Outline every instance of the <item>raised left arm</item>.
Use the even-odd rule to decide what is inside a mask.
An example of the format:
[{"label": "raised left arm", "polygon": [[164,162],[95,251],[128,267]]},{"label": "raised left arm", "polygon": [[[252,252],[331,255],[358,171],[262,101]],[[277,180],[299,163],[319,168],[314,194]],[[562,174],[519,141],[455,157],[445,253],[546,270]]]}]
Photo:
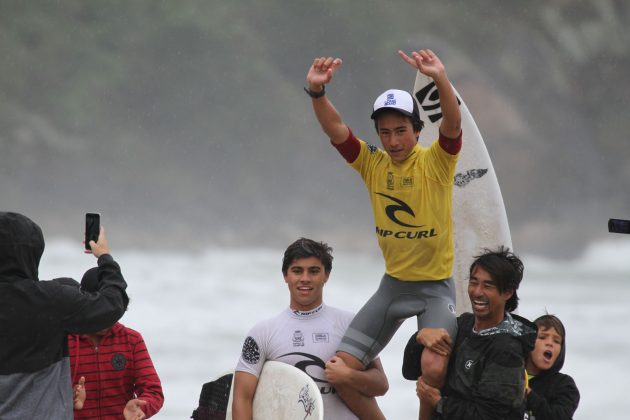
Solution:
[{"label": "raised left arm", "polygon": [[430,48],[412,52],[411,57],[407,56],[404,52],[399,51],[399,54],[403,60],[423,74],[432,78],[434,81],[439,94],[442,113],[443,114],[440,126],[440,131],[442,135],[448,138],[455,139],[459,137],[461,130],[461,115],[458,102],[454,91],[448,78],[444,65],[436,54]]}]

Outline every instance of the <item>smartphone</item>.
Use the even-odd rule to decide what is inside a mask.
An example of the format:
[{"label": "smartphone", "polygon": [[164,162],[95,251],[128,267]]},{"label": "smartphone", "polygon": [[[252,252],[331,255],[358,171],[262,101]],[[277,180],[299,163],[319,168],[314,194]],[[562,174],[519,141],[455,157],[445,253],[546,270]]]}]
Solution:
[{"label": "smartphone", "polygon": [[630,234],[630,220],[616,219],[609,219],[608,224],[608,228],[609,232],[614,233],[619,233]]},{"label": "smartphone", "polygon": [[98,240],[100,228],[100,213],[86,213],[85,218],[85,250],[91,250],[89,243],[92,240],[96,242]]}]

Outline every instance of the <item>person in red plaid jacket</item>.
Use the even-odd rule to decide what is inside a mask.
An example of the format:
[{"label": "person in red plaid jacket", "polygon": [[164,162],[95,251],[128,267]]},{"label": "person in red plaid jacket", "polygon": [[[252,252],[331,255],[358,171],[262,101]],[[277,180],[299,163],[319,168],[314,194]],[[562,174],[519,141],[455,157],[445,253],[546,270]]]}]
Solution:
[{"label": "person in red plaid jacket", "polygon": [[[153,416],[161,409],[164,399],[160,379],[155,369],[144,341],[140,333],[118,322],[109,328],[91,334],[69,335],[68,340],[73,384],[84,383],[86,398],[79,410],[80,404],[75,404],[74,419],[122,419],[144,419]],[[93,293],[98,290],[98,281],[96,269],[92,268],[85,273],[81,282],[81,288],[84,292]]]}]

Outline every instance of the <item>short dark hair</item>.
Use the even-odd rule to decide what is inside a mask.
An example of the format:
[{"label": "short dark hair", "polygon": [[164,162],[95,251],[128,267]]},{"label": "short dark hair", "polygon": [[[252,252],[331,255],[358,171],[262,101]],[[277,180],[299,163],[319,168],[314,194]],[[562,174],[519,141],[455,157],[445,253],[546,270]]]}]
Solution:
[{"label": "short dark hair", "polygon": [[302,237],[289,245],[284,254],[282,266],[282,271],[284,275],[286,275],[289,267],[295,260],[312,257],[318,258],[324,267],[326,273],[330,273],[332,269],[332,262],[333,258],[332,253],[332,248],[325,243]]},{"label": "short dark hair", "polygon": [[562,338],[563,342],[564,341],[566,333],[564,326],[558,317],[554,315],[549,314],[545,314],[536,319],[534,322],[539,329],[547,329],[554,328]]},{"label": "short dark hair", "polygon": [[414,131],[420,132],[424,127],[424,122],[420,118],[419,109],[417,104],[415,100],[413,102],[413,113],[411,117],[391,108],[383,108],[375,113],[373,120],[375,128],[378,134],[378,120],[381,115],[388,114],[394,114],[401,115],[407,118],[411,121]]},{"label": "short dark hair", "polygon": [[470,273],[471,277],[477,267],[483,268],[491,277],[496,284],[499,292],[503,293],[510,290],[514,293],[506,303],[505,309],[508,313],[514,311],[518,306],[518,300],[517,291],[523,276],[524,266],[519,257],[512,252],[507,247],[501,246],[496,250],[484,249],[483,253],[474,257],[475,259],[470,267]]}]

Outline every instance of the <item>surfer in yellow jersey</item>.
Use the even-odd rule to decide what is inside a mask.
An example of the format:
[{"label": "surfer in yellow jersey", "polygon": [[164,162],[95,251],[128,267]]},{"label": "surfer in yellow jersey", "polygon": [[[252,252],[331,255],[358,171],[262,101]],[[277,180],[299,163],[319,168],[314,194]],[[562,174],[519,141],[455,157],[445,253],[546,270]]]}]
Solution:
[{"label": "surfer in yellow jersey", "polygon": [[[325,57],[316,58],[307,73],[305,90],[312,99],[313,110],[323,130],[343,157],[361,176],[369,191],[376,227],[377,239],[385,260],[386,271],[376,292],[354,318],[338,349],[338,356],[350,367],[362,371],[388,343],[402,322],[409,317],[417,316],[419,328],[442,328],[452,337],[456,336],[457,324],[455,314],[455,289],[452,277],[453,247],[451,215],[453,176],[462,141],[461,118],[458,102],[442,62],[434,52],[428,49],[412,52],[411,57],[399,50],[400,57],[414,68],[433,79],[440,97],[442,116],[439,139],[426,149],[417,144],[422,125],[416,103],[408,92],[395,89],[387,90],[376,99],[371,117],[382,145],[382,150],[356,138],[326,95],[326,87],[342,64],[341,58]],[[449,356],[428,349],[421,354],[423,381],[438,389],[443,385]],[[339,394],[361,419],[379,419],[384,417],[376,404],[371,404],[359,393],[340,389]],[[420,420],[428,420],[433,409],[429,401],[421,400]]]}]

